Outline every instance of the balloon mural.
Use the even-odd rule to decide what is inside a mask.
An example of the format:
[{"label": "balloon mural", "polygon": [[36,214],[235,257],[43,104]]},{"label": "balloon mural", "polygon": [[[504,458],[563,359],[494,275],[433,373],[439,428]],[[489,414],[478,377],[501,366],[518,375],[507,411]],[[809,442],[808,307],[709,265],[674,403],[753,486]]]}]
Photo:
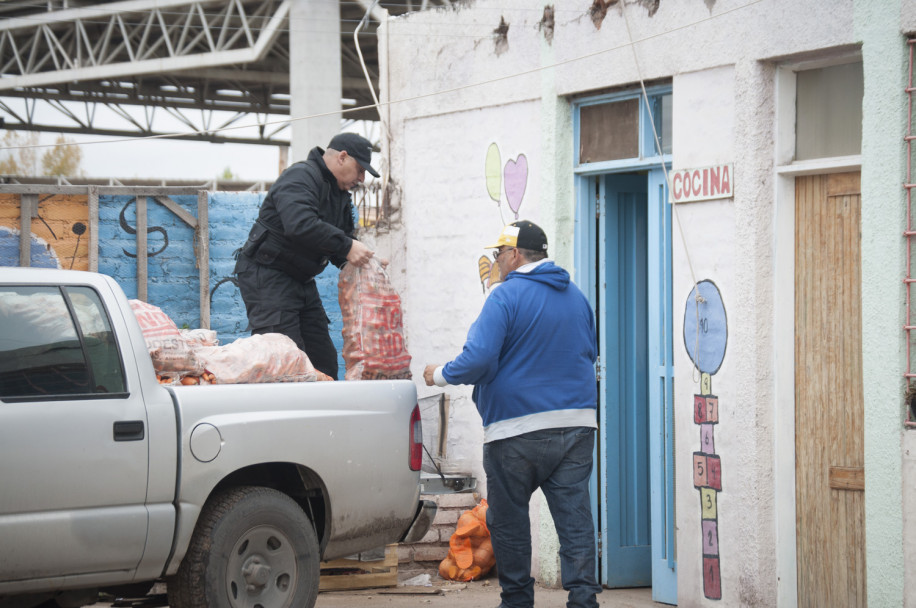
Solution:
[{"label": "balloon mural", "polygon": [[513,212],[516,221],[519,217],[519,209],[526,189],[528,173],[528,164],[527,157],[520,153],[516,160],[509,159],[503,167],[500,152],[497,143],[491,143],[488,148],[486,156],[485,167],[486,182],[488,194],[498,205],[501,201],[501,194],[504,186],[508,205]]},{"label": "balloon mural", "polygon": [[[523,154],[519,154],[514,161],[510,157],[503,166],[499,146],[495,142],[490,144],[487,150],[485,162],[485,177],[487,192],[491,199],[500,205],[504,189],[508,205],[516,220],[519,218],[519,210],[526,190],[528,174],[528,164],[527,157]],[[484,292],[500,281],[498,266],[489,256],[483,255],[478,260],[479,275]]]},{"label": "balloon mural", "polygon": [[478,270],[484,294],[487,289],[500,282],[499,270],[498,265],[491,256],[483,255],[478,259]]}]

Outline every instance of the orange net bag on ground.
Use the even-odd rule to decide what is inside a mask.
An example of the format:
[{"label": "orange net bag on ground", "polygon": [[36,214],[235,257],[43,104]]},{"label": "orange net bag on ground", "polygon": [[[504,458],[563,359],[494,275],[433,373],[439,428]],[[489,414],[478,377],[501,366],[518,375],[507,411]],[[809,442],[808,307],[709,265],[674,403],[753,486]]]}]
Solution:
[{"label": "orange net bag on ground", "polygon": [[483,498],[477,506],[463,513],[459,518],[455,532],[450,538],[448,556],[439,564],[439,575],[445,579],[465,582],[477,579],[487,574],[495,564],[495,557],[486,520],[487,501]]},{"label": "orange net bag on ground", "polygon": [[373,257],[369,263],[361,268],[348,263],[341,269],[339,277],[339,300],[343,323],[343,356],[346,369],[345,380],[411,379],[410,365],[411,357],[406,348],[403,329],[400,298],[391,285],[387,273]]}]

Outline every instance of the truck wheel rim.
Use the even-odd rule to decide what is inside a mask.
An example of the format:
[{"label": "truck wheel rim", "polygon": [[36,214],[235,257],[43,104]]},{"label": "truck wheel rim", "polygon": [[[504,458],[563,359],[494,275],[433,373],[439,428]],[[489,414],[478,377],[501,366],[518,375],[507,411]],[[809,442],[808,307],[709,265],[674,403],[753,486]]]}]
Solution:
[{"label": "truck wheel rim", "polygon": [[235,608],[265,608],[290,606],[298,583],[298,567],[295,547],[286,534],[274,526],[262,525],[250,529],[243,534],[235,544],[229,558],[227,566],[227,591],[231,606]]}]

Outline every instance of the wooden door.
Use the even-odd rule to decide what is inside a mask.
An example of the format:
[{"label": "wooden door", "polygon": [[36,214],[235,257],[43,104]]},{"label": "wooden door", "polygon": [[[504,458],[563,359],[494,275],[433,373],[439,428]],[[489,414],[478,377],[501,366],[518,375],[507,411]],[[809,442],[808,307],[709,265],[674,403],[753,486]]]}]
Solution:
[{"label": "wooden door", "polygon": [[795,388],[796,504],[798,603],[800,607],[866,606],[865,561],[863,402],[861,348],[860,173],[796,177],[795,250]]}]

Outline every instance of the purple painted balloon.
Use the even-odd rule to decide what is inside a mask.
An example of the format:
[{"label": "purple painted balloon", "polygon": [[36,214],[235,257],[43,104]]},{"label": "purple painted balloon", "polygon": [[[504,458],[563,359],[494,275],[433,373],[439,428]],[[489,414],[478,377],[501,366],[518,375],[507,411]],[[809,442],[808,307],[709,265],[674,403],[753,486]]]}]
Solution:
[{"label": "purple painted balloon", "polygon": [[505,189],[509,206],[514,213],[517,220],[519,216],[518,212],[526,189],[528,173],[528,162],[525,154],[520,154],[516,161],[508,160],[504,168],[504,179]]}]

